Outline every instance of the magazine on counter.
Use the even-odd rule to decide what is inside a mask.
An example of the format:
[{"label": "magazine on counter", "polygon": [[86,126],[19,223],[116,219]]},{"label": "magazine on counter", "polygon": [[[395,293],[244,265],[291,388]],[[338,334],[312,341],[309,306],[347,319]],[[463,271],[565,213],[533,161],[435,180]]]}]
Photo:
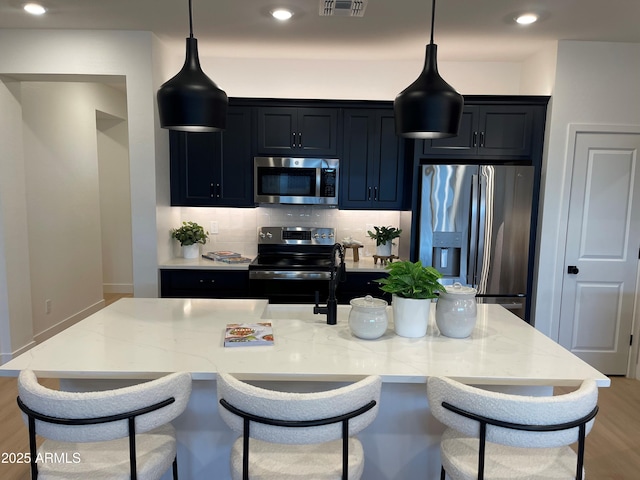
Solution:
[{"label": "magazine on counter", "polygon": [[227,263],[247,263],[251,261],[251,259],[243,256],[239,253],[231,251],[213,251],[202,255],[203,258],[206,258],[211,260],[220,261]]},{"label": "magazine on counter", "polygon": [[261,323],[239,323],[227,324],[225,331],[224,346],[228,347],[245,346],[274,345],[273,331],[271,322],[263,322]]}]

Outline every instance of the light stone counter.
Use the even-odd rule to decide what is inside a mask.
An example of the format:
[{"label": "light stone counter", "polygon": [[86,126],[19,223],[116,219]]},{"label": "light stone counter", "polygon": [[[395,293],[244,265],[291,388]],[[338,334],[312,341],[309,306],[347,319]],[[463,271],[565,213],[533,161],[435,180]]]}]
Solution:
[{"label": "light stone counter", "polygon": [[[369,480],[390,479],[438,478],[439,467],[438,439],[442,429],[430,416],[424,386],[427,376],[447,375],[471,384],[488,385],[501,389],[515,388],[528,393],[549,394],[552,386],[577,385],[582,379],[594,378],[600,387],[609,386],[609,379],[498,305],[478,305],[478,322],[471,338],[459,340],[440,336],[432,316],[427,336],[417,339],[397,337],[390,328],[382,338],[371,341],[354,338],[348,328],[349,306],[339,306],[337,326],[326,325],[325,316],[312,315],[312,306],[269,305],[263,300],[155,299],[132,298],[120,300],[1,366],[0,376],[16,376],[21,369],[31,368],[41,377],[62,378],[61,385],[65,388],[81,390],[101,388],[136,379],[154,378],[168,372],[184,370],[193,373],[194,390],[187,410],[175,423],[179,436],[179,461],[181,478],[204,479],[215,469],[223,480],[229,478],[228,455],[234,436],[218,417],[215,388],[215,372],[235,373],[246,379],[265,381],[274,388],[327,388],[371,374],[380,374],[384,381],[379,414],[375,422],[360,435],[367,453],[364,478]],[[275,346],[223,347],[223,331],[226,323],[255,322],[261,319],[273,320]]]},{"label": "light stone counter", "polygon": [[[230,264],[223,262],[215,261],[200,257],[193,259],[185,259],[181,257],[177,257],[161,262],[158,266],[159,269],[192,269],[197,270],[201,269],[206,270],[233,269],[248,270],[248,263],[242,264]],[[360,262],[354,262],[350,253],[351,252],[347,252],[347,257],[345,261],[345,266],[347,271],[360,272],[372,272],[385,271],[385,266],[379,264],[374,264],[373,257],[366,257],[360,256]]]}]

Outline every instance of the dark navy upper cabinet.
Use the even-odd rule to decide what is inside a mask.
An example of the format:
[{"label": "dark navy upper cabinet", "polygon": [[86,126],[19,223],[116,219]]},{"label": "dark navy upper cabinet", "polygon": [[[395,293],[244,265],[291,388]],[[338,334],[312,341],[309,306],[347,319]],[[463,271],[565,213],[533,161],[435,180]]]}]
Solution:
[{"label": "dark navy upper cabinet", "polygon": [[323,157],[336,155],[338,150],[338,108],[273,106],[275,107],[258,107],[258,125],[257,130],[258,142],[257,151],[260,155],[283,156],[302,156],[309,157],[318,156]]},{"label": "dark navy upper cabinet", "polygon": [[255,206],[253,199],[253,188],[251,108],[245,107],[229,106],[226,131],[198,133],[170,131],[171,182],[171,206]]},{"label": "dark navy upper cabinet", "polygon": [[345,109],[343,115],[344,132],[343,149],[340,168],[341,181],[339,209],[379,209],[398,210],[404,207],[405,174],[404,141],[396,135],[393,108],[386,109]]},{"label": "dark navy upper cabinet", "polygon": [[459,159],[488,158],[518,160],[528,160],[532,158],[534,146],[541,143],[546,107],[537,105],[513,105],[500,104],[496,105],[466,105],[463,112],[458,136],[441,139],[425,140],[416,141],[415,146],[416,150],[415,155],[421,158],[455,157]]}]

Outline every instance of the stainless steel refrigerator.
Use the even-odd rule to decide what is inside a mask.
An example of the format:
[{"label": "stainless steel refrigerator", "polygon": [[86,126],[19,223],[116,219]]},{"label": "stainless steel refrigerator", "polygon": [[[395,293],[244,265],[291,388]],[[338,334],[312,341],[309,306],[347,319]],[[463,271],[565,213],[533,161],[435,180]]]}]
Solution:
[{"label": "stainless steel refrigerator", "polygon": [[531,228],[534,184],[534,167],[511,165],[422,165],[421,170],[421,192],[418,225],[418,255],[423,264],[434,266],[444,275],[442,282],[447,285],[456,282],[477,288],[479,303],[498,303],[509,309],[515,314],[528,321],[529,317],[533,260]]}]

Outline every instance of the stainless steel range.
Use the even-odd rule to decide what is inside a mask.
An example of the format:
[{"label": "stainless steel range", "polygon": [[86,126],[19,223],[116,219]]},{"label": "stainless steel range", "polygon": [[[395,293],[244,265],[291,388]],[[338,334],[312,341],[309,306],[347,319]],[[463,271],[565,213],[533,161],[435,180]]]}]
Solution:
[{"label": "stainless steel range", "polygon": [[253,298],[268,298],[271,303],[313,303],[318,295],[323,301],[328,297],[332,274],[335,269],[335,261],[332,261],[332,252],[334,256],[335,232],[334,228],[297,227],[261,227],[258,231],[258,255],[249,266],[251,294]]}]

